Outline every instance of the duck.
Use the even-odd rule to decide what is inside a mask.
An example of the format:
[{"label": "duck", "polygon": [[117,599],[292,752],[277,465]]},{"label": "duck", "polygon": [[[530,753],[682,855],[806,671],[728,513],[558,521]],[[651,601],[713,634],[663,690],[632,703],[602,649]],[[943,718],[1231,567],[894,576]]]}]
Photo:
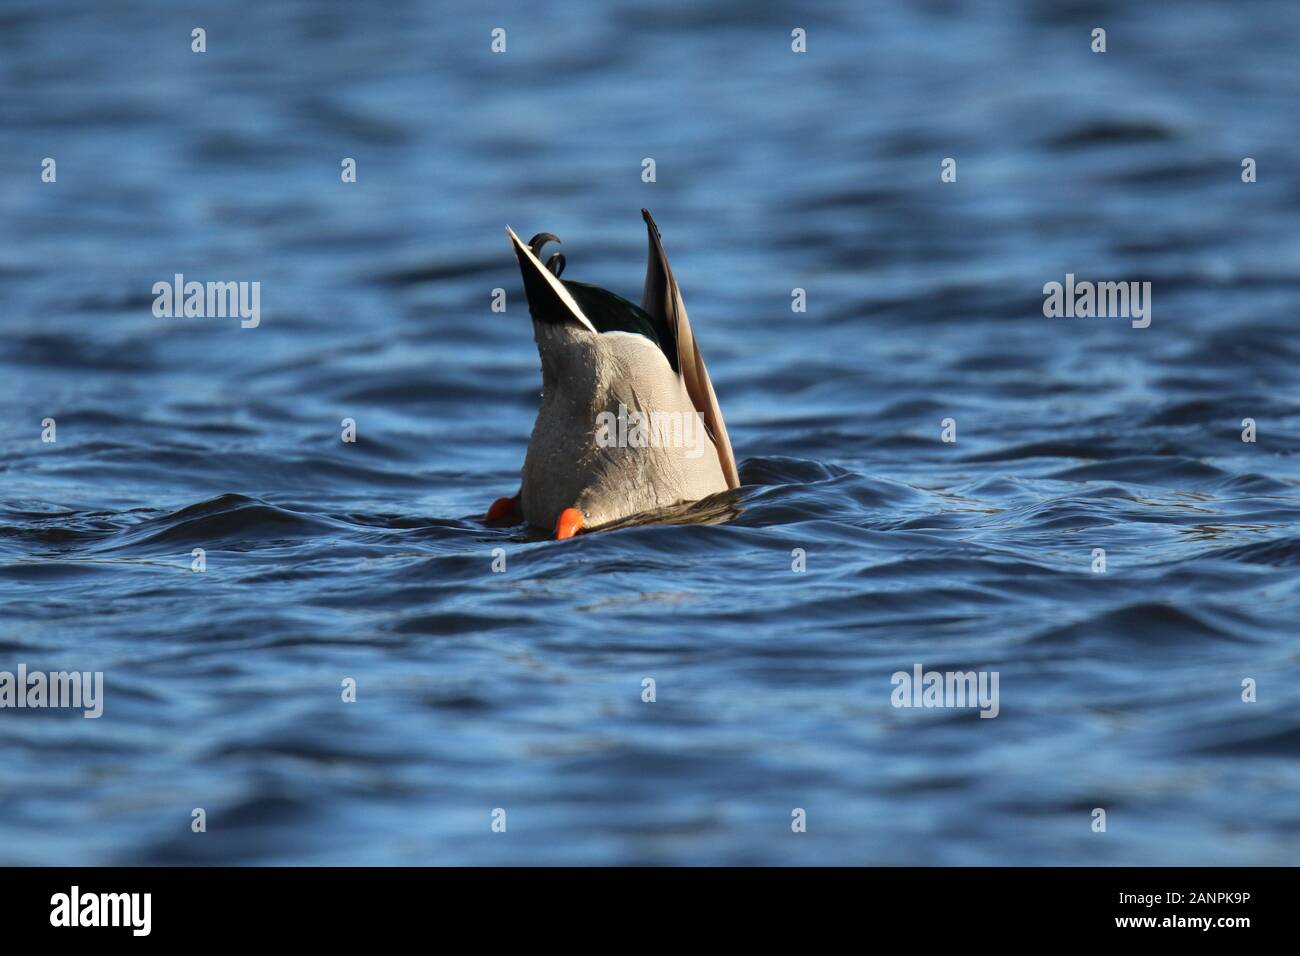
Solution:
[{"label": "duck", "polygon": [[633,516],[705,498],[741,485],[724,418],[655,222],[648,209],[641,209],[648,233],[648,262],[640,306],[599,286],[562,278],[566,258],[558,251],[542,262],[544,248],[559,238],[543,231],[524,244],[508,224],[506,230],[519,265],[541,364],[542,396],[522,467],[519,491],[494,501],[484,517],[489,523],[521,522],[563,541]]}]

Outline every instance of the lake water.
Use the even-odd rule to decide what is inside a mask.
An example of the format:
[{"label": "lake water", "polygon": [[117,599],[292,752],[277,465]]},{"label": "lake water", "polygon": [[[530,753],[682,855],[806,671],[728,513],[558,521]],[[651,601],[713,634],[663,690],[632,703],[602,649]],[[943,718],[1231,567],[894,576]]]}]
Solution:
[{"label": "lake water", "polygon": [[[1296,12],[1294,3],[918,3],[914,4],[540,3],[484,11],[473,5],[231,2],[197,12],[163,2],[71,9],[17,0],[0,12],[0,608],[0,669],[104,671],[104,715],[0,709],[0,863],[1282,864],[1300,853],[1300,472]],[[492,499],[515,491],[541,383],[517,267],[502,227],[560,235],[570,277],[639,298],[646,260],[642,205],[655,214],[730,428],[744,486],[684,524],[634,527],[555,544],[478,521]],[[1152,283],[1151,320],[1044,318],[1042,286],[1066,277]],[[924,669],[999,673],[999,714],[891,706],[892,673]],[[260,282],[260,320],[154,317],[153,284],[186,279]],[[1108,52],[1089,51],[1094,26],[1107,28]],[[343,157],[357,160],[357,183],[340,182]],[[1258,182],[1241,182],[1242,158],[1257,160]],[[807,54],[791,52],[792,29],[807,30]],[[42,158],[57,160],[57,182],[41,182]],[[940,161],[952,157],[958,181],[940,183]],[[493,28],[506,29],[507,52],[490,52]]]}]

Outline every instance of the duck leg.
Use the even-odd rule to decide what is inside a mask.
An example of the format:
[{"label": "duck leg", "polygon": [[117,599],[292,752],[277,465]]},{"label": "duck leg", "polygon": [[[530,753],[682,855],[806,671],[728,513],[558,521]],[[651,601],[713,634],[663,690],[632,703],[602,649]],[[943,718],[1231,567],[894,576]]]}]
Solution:
[{"label": "duck leg", "polygon": [[507,518],[516,517],[518,513],[518,497],[504,497],[496,499],[489,508],[485,517],[485,521],[490,522],[498,521]]},{"label": "duck leg", "polygon": [[563,510],[557,520],[555,531],[555,540],[562,540],[574,537],[583,529],[584,521],[582,513],[578,509],[570,507]]}]

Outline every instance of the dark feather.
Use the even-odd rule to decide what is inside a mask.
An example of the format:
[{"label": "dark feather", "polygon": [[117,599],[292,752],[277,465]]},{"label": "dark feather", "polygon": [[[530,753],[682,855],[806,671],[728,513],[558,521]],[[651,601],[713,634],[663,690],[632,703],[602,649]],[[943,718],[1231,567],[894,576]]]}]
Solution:
[{"label": "dark feather", "polygon": [[677,372],[677,355],[663,347],[668,340],[668,331],[662,320],[658,322],[647,312],[635,304],[612,292],[590,284],[567,280],[562,283],[597,330],[602,333],[617,331],[640,334],[650,340],[663,351],[674,371]]}]

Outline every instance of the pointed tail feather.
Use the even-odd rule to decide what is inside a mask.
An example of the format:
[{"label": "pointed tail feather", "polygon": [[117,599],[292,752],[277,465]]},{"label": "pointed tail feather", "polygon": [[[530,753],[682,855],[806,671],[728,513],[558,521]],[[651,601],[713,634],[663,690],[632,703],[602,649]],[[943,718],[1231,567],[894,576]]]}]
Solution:
[{"label": "pointed tail feather", "polygon": [[519,261],[531,313],[538,319],[544,316],[553,317],[549,321],[559,321],[567,314],[594,334],[596,329],[555,274],[542,263],[528,246],[522,243],[508,224],[506,228]]},{"label": "pointed tail feather", "polygon": [[647,313],[664,321],[674,341],[664,344],[676,350],[678,372],[697,411],[701,413],[714,441],[723,474],[730,488],[738,487],[740,483],[732,447],[710,378],[695,341],[677,283],[674,278],[656,225],[648,210],[643,209],[642,213],[648,229],[649,252],[642,306]]}]

